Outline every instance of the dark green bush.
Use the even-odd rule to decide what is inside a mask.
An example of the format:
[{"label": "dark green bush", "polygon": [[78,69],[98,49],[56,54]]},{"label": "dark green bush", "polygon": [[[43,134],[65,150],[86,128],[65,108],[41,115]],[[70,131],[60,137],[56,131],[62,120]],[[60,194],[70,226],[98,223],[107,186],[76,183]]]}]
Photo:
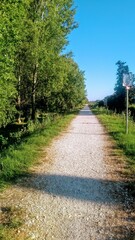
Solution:
[{"label": "dark green bush", "polygon": [[130,113],[133,118],[134,122],[135,120],[135,104],[131,105],[130,104],[129,109]]}]

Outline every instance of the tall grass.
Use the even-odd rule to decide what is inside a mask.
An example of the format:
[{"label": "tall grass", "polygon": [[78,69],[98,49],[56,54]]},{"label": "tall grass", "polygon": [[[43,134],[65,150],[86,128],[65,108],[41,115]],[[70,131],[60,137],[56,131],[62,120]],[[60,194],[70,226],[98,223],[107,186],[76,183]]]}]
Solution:
[{"label": "tall grass", "polygon": [[113,112],[106,110],[108,109],[102,108],[96,108],[91,110],[97,115],[99,119],[105,127],[109,133],[115,140],[117,144],[118,147],[123,150],[123,152],[127,157],[128,163],[131,168],[134,173],[135,171],[135,123],[132,118],[129,117],[129,132],[130,133],[126,134],[126,122],[125,115],[123,114],[116,114]]}]

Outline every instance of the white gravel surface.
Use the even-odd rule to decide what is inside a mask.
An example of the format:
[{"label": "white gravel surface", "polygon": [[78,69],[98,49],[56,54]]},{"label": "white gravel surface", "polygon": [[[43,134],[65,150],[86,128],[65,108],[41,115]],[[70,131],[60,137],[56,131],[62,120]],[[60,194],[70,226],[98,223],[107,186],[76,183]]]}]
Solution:
[{"label": "white gravel surface", "polygon": [[112,164],[114,157],[117,161],[117,156],[113,156],[112,151],[112,146],[107,135],[95,116],[90,112],[87,105],[72,122],[68,129],[53,141],[50,147],[45,150],[45,156],[41,164],[33,169],[33,173],[31,177],[19,182],[4,194],[1,202],[3,206],[14,205],[26,209],[26,220],[25,225],[21,231],[27,231],[31,239],[42,240],[119,240],[131,240],[135,239],[135,231],[133,233],[134,223],[130,215],[129,210],[122,200],[125,199],[128,203],[128,197],[126,192],[124,192],[122,180],[117,171],[121,167],[121,163],[116,161],[117,165]]}]

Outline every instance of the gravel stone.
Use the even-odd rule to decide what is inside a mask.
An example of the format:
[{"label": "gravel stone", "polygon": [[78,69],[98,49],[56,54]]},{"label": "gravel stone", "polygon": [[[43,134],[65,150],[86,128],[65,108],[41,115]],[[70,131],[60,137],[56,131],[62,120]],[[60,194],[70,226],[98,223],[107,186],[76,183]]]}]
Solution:
[{"label": "gravel stone", "polygon": [[61,134],[61,136],[55,138],[50,147],[45,149],[45,156],[41,164],[33,168],[33,172],[30,178],[20,181],[14,186],[4,192],[1,202],[2,206],[12,205],[16,204],[27,211],[25,225],[24,227],[28,232],[32,239],[41,240],[112,240],[126,240],[135,239],[135,226],[134,222],[130,216],[131,211],[127,210],[125,204],[125,200],[131,202],[124,188],[124,181],[117,171],[123,167],[122,163],[118,160],[118,156],[112,154],[114,151],[109,137],[97,119],[86,106],[72,122],[67,130]]}]

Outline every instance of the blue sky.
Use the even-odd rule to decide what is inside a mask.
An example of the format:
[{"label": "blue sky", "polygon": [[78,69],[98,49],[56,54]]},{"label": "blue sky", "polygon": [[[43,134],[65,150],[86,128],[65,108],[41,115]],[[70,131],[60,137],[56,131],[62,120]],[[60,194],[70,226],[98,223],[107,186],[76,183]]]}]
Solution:
[{"label": "blue sky", "polygon": [[78,23],[79,27],[72,32],[69,37],[69,45],[67,48],[68,51],[72,51],[74,60],[77,62],[81,70],[85,71],[86,84],[87,94],[89,100],[93,100],[102,99],[107,96],[113,94],[116,81],[116,77],[117,67],[115,64],[118,60],[125,61],[129,67],[129,70],[135,74],[135,0],[74,0],[74,3],[77,8],[76,13],[75,19]]}]

